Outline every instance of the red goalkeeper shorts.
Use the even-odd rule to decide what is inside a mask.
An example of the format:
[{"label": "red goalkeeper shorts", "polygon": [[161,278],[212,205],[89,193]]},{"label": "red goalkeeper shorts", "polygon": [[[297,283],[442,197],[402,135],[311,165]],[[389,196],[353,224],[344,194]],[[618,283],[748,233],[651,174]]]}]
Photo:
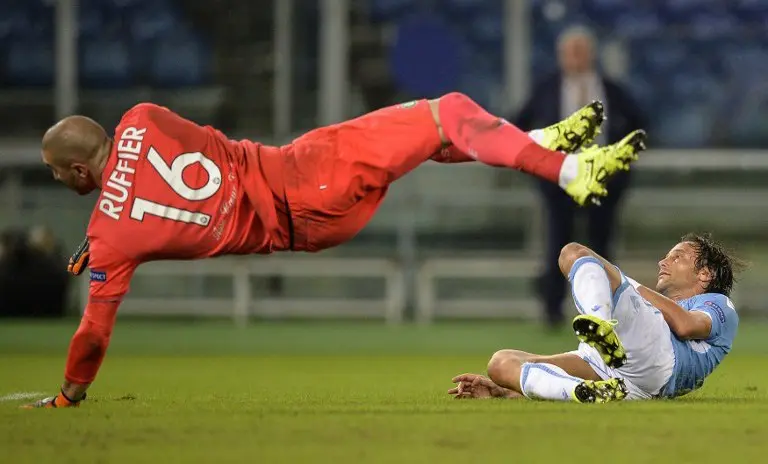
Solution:
[{"label": "red goalkeeper shorts", "polygon": [[294,250],[317,251],[336,246],[350,240],[364,228],[380,205],[390,184],[427,160],[441,149],[441,140],[427,100],[421,100],[380,109],[352,120],[314,130],[300,137],[290,144],[281,148],[284,155],[283,179],[292,224],[280,220],[283,229],[292,228]]}]

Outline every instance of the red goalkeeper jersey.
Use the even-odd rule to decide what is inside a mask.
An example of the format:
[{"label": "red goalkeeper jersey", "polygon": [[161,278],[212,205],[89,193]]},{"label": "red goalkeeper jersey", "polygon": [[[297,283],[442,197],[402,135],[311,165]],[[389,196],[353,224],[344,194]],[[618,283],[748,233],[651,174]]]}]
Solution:
[{"label": "red goalkeeper jersey", "polygon": [[271,190],[270,183],[276,189],[274,176],[265,175],[259,157],[260,145],[247,141],[231,141],[216,129],[197,125],[162,107],[151,104],[140,104],[128,111],[116,128],[113,148],[102,175],[102,190],[89,222],[91,297],[116,297],[126,293],[131,275],[140,263],[153,260],[205,258],[225,254],[270,253],[279,237],[275,198],[282,193]]},{"label": "red goalkeeper jersey", "polygon": [[278,208],[282,209],[281,224],[286,216],[284,209],[280,150],[247,141],[232,141],[215,128],[200,126],[160,106],[145,103],[135,106],[124,115],[115,131],[113,147],[102,174],[102,189],[91,217],[87,233],[90,243],[90,294],[83,321],[71,344],[66,375],[67,380],[78,383],[90,383],[95,376],[108,343],[119,302],[128,290],[131,277],[139,264],[146,261],[168,259],[182,260],[203,258],[226,254],[269,253],[274,250],[287,248],[285,234],[278,221]]}]

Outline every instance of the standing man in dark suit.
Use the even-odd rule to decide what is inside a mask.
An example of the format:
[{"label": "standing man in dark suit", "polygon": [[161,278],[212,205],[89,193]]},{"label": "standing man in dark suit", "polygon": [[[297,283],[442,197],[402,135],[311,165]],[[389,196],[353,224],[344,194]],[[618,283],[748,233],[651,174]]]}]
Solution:
[{"label": "standing man in dark suit", "polygon": [[[548,126],[593,100],[602,100],[606,109],[606,122],[603,126],[603,133],[594,141],[599,144],[614,143],[630,131],[645,127],[645,121],[631,97],[623,87],[602,75],[595,65],[596,39],[587,28],[577,27],[565,31],[558,39],[558,58],[560,71],[538,82],[530,97],[517,117],[511,119],[516,125],[525,130]],[[547,324],[554,329],[564,321],[562,305],[566,292],[566,283],[558,267],[558,258],[561,248],[574,239],[574,223],[578,211],[582,211],[587,220],[587,245],[608,260],[613,260],[611,247],[618,209],[630,180],[630,174],[622,172],[617,174],[607,185],[609,196],[601,200],[602,205],[579,208],[555,185],[539,182],[538,186],[545,203],[547,231],[547,245],[544,264],[544,272],[537,280],[537,290],[543,301]]]}]

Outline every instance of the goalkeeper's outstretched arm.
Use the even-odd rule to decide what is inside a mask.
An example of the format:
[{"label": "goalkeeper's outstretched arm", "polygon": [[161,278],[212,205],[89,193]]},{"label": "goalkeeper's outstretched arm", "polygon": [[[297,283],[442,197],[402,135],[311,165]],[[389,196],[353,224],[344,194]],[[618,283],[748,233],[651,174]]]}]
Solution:
[{"label": "goalkeeper's outstretched arm", "polygon": [[88,277],[90,281],[89,299],[79,326],[71,340],[68,353],[63,384],[58,395],[41,401],[32,405],[39,407],[52,407],[75,406],[85,397],[85,393],[95,379],[107,352],[120,303],[127,292],[131,278],[139,262],[126,256],[103,240],[95,240],[91,238],[90,244],[83,248],[85,252],[90,253]]},{"label": "goalkeeper's outstretched arm", "polygon": [[65,378],[62,388],[63,394],[72,401],[80,401],[84,396],[86,391],[95,378],[106,354],[115,322],[119,300],[90,301],[80,324],[71,341],[68,353],[65,371]]}]

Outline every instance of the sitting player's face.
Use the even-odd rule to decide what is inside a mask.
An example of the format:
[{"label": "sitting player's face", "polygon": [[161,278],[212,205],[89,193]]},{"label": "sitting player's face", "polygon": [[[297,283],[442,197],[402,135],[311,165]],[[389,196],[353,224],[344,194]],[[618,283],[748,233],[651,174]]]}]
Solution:
[{"label": "sitting player's face", "polygon": [[697,256],[695,248],[688,242],[681,242],[674,246],[662,260],[658,263],[659,269],[657,284],[656,288],[659,293],[666,295],[677,292],[695,288],[699,285],[700,279],[699,273],[696,269],[695,264]]},{"label": "sitting player's face", "polygon": [[88,166],[82,163],[70,162],[57,163],[55,157],[43,151],[43,162],[51,169],[54,179],[61,182],[69,188],[81,195],[85,195],[93,191],[97,187],[92,179]]}]

